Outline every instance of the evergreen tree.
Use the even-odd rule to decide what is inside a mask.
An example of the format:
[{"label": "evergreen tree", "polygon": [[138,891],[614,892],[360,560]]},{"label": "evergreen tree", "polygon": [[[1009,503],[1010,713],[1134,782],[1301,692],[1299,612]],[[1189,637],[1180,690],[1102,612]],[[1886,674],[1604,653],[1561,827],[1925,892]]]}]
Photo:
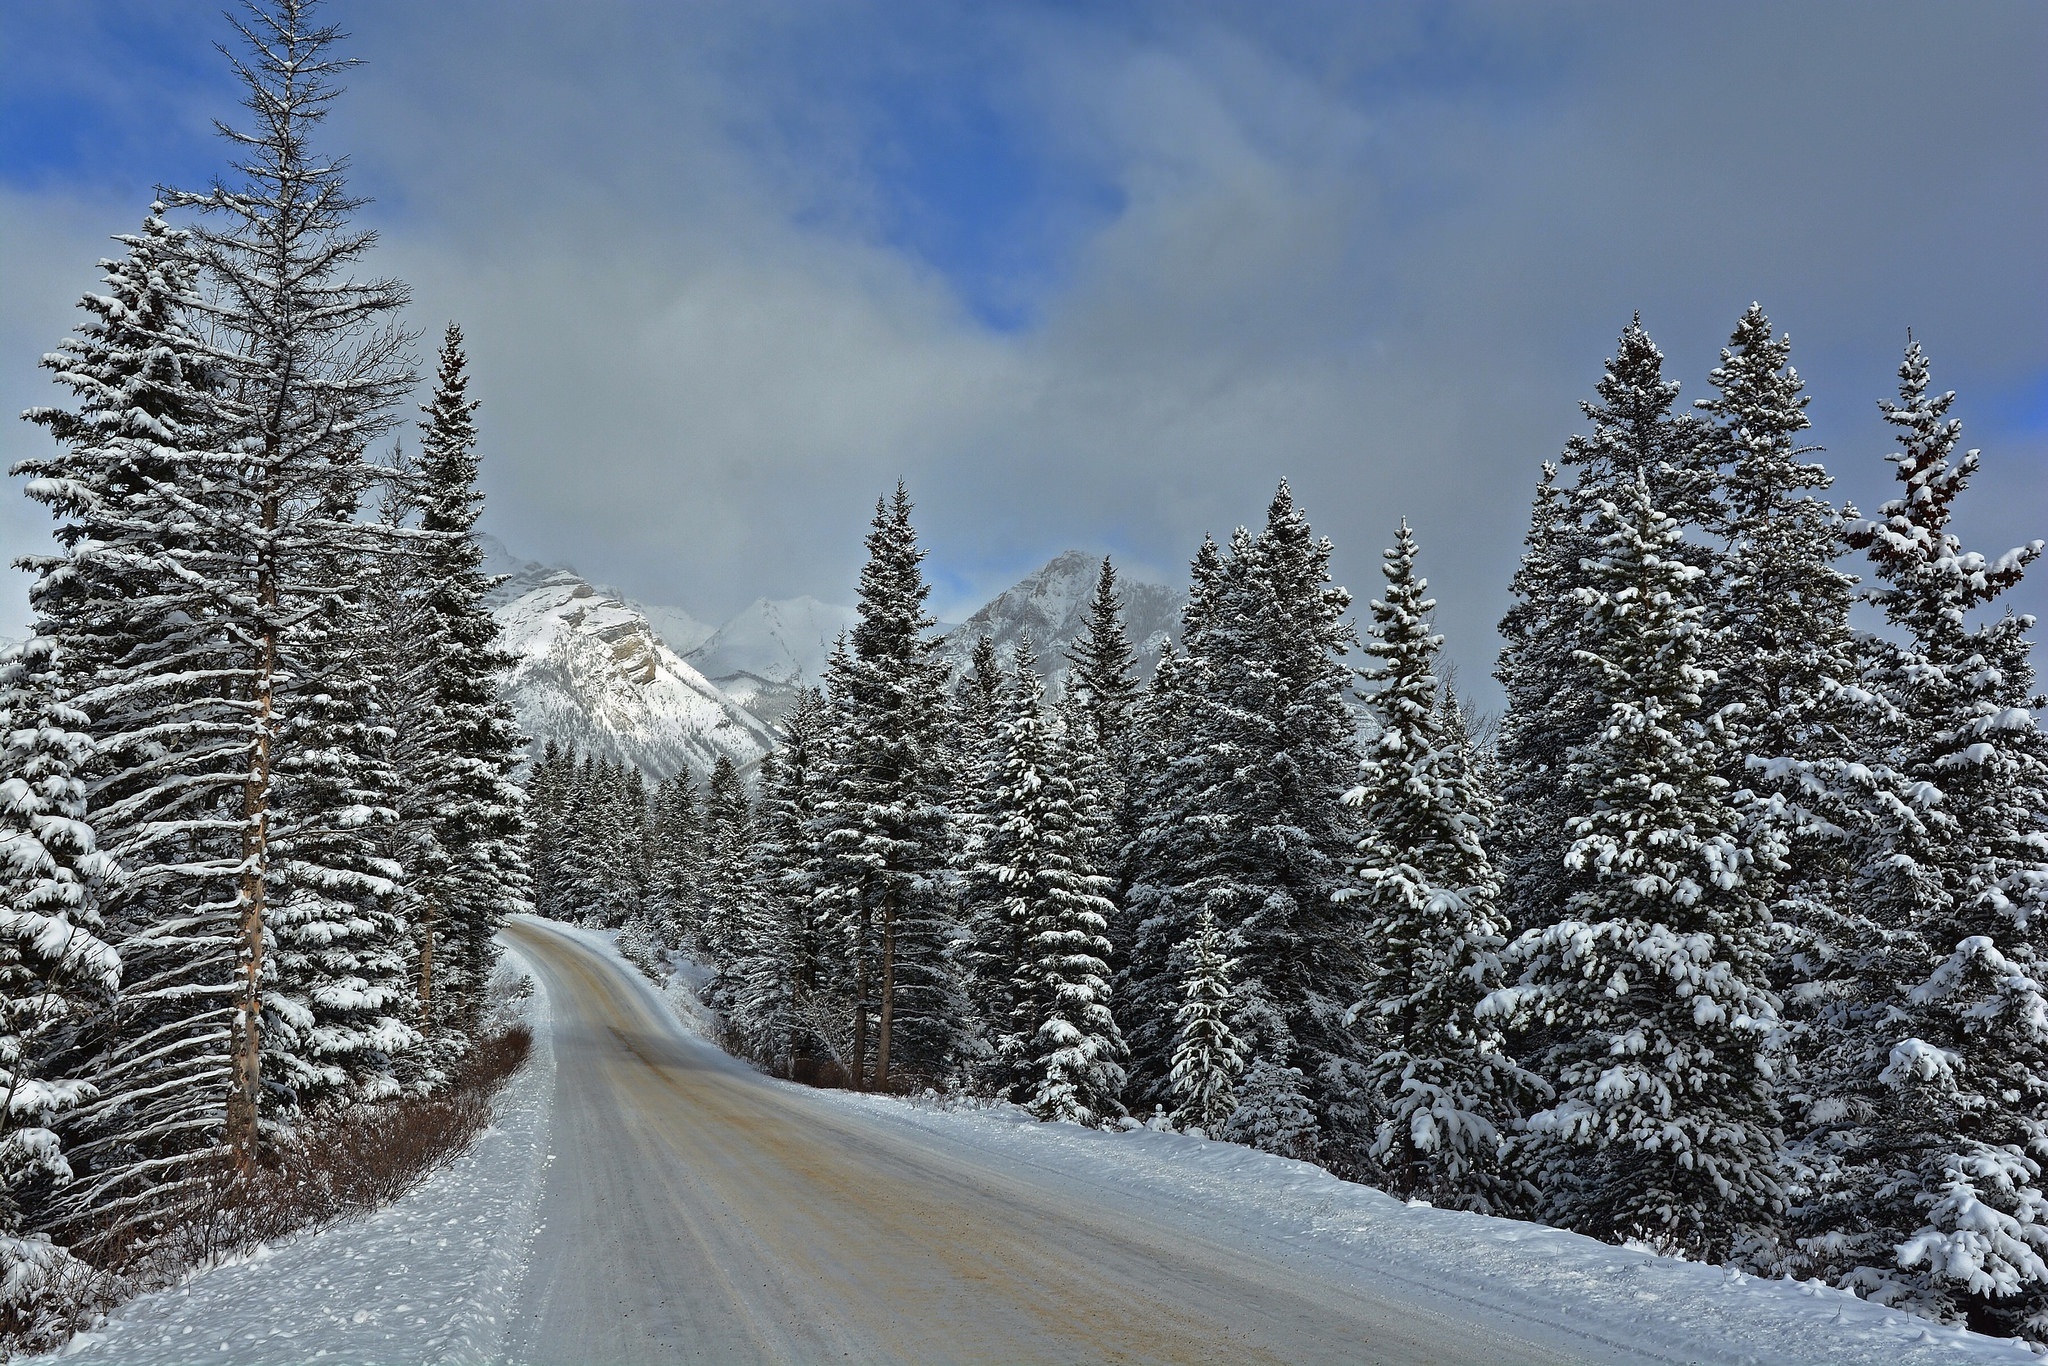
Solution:
[{"label": "evergreen tree", "polygon": [[[341,89],[332,80],[350,64],[330,53],[339,30],[313,23],[308,0],[271,0],[237,25],[250,57],[234,62],[254,125],[226,130],[244,183],[171,196],[173,205],[202,211],[190,245],[209,285],[189,305],[206,324],[208,362],[216,369],[210,496],[194,511],[204,534],[180,566],[215,585],[238,660],[233,682],[245,719],[239,856],[231,866],[237,926],[232,1088],[227,1116],[228,1143],[245,1170],[255,1163],[267,998],[275,1024],[319,1051],[318,1059],[279,1056],[286,1070],[305,1082],[378,1067],[387,1050],[405,1045],[404,1030],[391,1018],[407,983],[391,980],[378,947],[393,931],[380,905],[387,888],[360,820],[362,781],[349,770],[349,731],[359,723],[353,696],[335,692],[349,661],[335,657],[366,537],[353,515],[369,475],[361,454],[415,378],[403,363],[408,338],[393,322],[408,293],[394,280],[356,281],[345,274],[374,244],[375,235],[349,224],[361,201],[348,195],[339,159],[313,157],[308,139]],[[296,939],[297,982],[282,961],[268,990],[264,963],[276,907],[280,940]]]},{"label": "evergreen tree", "polygon": [[1223,825],[1211,817],[1230,769],[1230,750],[1194,728],[1209,674],[1208,623],[1229,612],[1224,597],[1234,591],[1234,566],[1207,536],[1190,565],[1191,588],[1180,619],[1187,655],[1166,651],[1139,706],[1139,742],[1133,786],[1138,819],[1129,855],[1133,881],[1126,897],[1118,939],[1129,943],[1116,991],[1129,1029],[1131,1098],[1151,1107],[1168,1103],[1176,1005],[1188,966],[1186,949],[1204,912],[1224,923],[1200,886],[1199,875],[1219,858]]},{"label": "evergreen tree", "polygon": [[687,770],[657,785],[649,809],[648,859],[649,868],[648,915],[665,947],[680,948],[692,938],[700,925],[705,857],[705,833],[694,784]]},{"label": "evergreen tree", "polygon": [[1723,661],[1714,701],[1742,707],[1733,719],[1742,752],[1766,762],[1844,752],[1830,699],[1831,686],[1852,681],[1856,667],[1847,617],[1855,580],[1835,566],[1842,547],[1842,520],[1819,495],[1833,483],[1823,465],[1801,459],[1819,448],[1798,445],[1798,435],[1809,427],[1802,381],[1790,363],[1790,338],[1773,336],[1768,317],[1753,303],[1742,317],[1710,378],[1717,392],[1693,404],[1719,421],[1714,433],[1729,471],[1722,488],[1721,528],[1727,547],[1725,556]]},{"label": "evergreen tree", "polygon": [[1139,768],[1141,817],[1133,846],[1129,920],[1136,923],[1123,998],[1133,1022],[1133,1077],[1137,1099],[1150,1104],[1169,1100],[1174,1006],[1187,970],[1185,948],[1204,908],[1214,915],[1241,967],[1235,1029],[1252,1054],[1233,1129],[1297,1156],[1318,1155],[1341,1173],[1362,1171],[1372,1132],[1365,1073],[1367,1049],[1350,1025],[1349,1007],[1361,996],[1362,930],[1354,913],[1337,899],[1356,834],[1343,798],[1358,763],[1342,656],[1355,636],[1343,616],[1350,597],[1328,581],[1329,542],[1315,537],[1282,483],[1259,537],[1239,529],[1226,555],[1207,542],[1195,559],[1190,603],[1183,616],[1183,656],[1172,661],[1146,707],[1150,733]]},{"label": "evergreen tree", "polygon": [[927,595],[907,491],[900,483],[892,500],[878,502],[869,537],[850,649],[836,652],[828,674],[833,714],[830,769],[818,807],[820,872],[827,903],[848,940],[856,987],[854,1081],[864,1085],[871,1004],[875,1019],[873,1085],[886,1090],[902,1075],[938,1079],[953,1069],[967,1037],[967,1006],[949,950],[954,918],[946,881],[949,812],[944,803],[944,676],[927,635],[933,624],[923,605]]},{"label": "evergreen tree", "polygon": [[616,834],[608,815],[602,766],[595,757],[584,755],[577,762],[564,792],[561,844],[556,875],[559,914],[570,922],[600,928],[609,924],[613,899],[608,851]]},{"label": "evergreen tree", "polygon": [[1110,559],[1105,557],[1090,606],[1087,630],[1070,649],[1068,658],[1073,670],[1071,692],[1085,709],[1094,780],[1090,786],[1099,815],[1092,857],[1104,873],[1114,877],[1121,891],[1123,852],[1132,835],[1136,812],[1129,784],[1139,683],[1135,673],[1135,658],[1122,619],[1123,600],[1116,590],[1116,575]]},{"label": "evergreen tree", "polygon": [[605,878],[610,898],[606,922],[610,926],[620,926],[645,916],[649,883],[647,853],[648,812],[646,783],[638,769],[620,758],[604,765],[603,804],[610,834],[605,844]]},{"label": "evergreen tree", "polygon": [[1961,424],[1947,416],[1954,394],[1930,394],[1927,358],[1913,343],[1900,368],[1900,401],[1882,408],[1903,439],[1893,456],[1902,495],[1850,529],[1850,542],[1868,554],[1877,582],[1867,595],[1883,612],[1891,632],[1861,641],[1866,663],[1856,692],[1867,699],[1860,806],[1850,813],[1857,868],[1848,898],[1866,922],[1854,991],[1821,1021],[1824,1044],[1810,1064],[1812,1187],[1798,1222],[1809,1267],[1872,1298],[1996,1333],[2048,1333],[2048,1205],[2039,1176],[2048,1145],[2042,1114],[2048,1091],[2048,977],[2036,941],[2048,887],[2048,780],[2027,659],[2031,618],[2009,615],[1975,626],[1969,619],[2011,589],[2043,548],[2039,540],[1994,559],[1964,550],[1950,526],[1955,504],[1977,469],[1978,452],[1956,453]]},{"label": "evergreen tree", "polygon": [[1566,866],[1586,879],[1557,924],[1531,930],[1513,947],[1523,981],[1488,998],[1481,1016],[1526,1010],[1548,1031],[1535,1068],[1557,1091],[1554,1104],[1530,1118],[1532,1164],[1549,1222],[1610,1239],[1637,1239],[1718,1262],[1744,1242],[1770,1239],[1782,1208],[1774,1074],[1777,1007],[1765,980],[1771,929],[1761,871],[1777,854],[1745,845],[1722,767],[1720,719],[1701,711],[1714,674],[1701,663],[1711,645],[1692,586],[1703,572],[1680,556],[1681,530],[1654,507],[1648,477],[1637,478],[1626,501],[1602,506],[1598,555],[1583,589],[1582,659],[1596,673],[1607,724],[1571,753]]},{"label": "evergreen tree", "polygon": [[1124,773],[1111,761],[1085,694],[1070,689],[1051,710],[1068,774],[1076,789],[1075,810],[1083,851],[1089,865],[1108,879],[1104,893],[1112,903],[1111,921],[1119,920],[1117,879],[1109,872],[1120,864],[1123,842],[1118,829],[1118,806],[1123,803]]},{"label": "evergreen tree", "polygon": [[528,844],[529,874],[536,913],[553,919],[563,919],[560,902],[560,871],[563,824],[574,776],[575,756],[563,750],[557,740],[549,739],[540,757],[534,762],[527,781],[527,802],[531,826]]},{"label": "evergreen tree", "polygon": [[1205,911],[1198,921],[1195,936],[1190,943],[1182,1003],[1175,1012],[1176,1033],[1169,1083],[1177,1102],[1172,1121],[1177,1126],[1219,1138],[1224,1132],[1236,1105],[1234,1089],[1245,1068],[1245,1047],[1231,1030],[1229,1020],[1234,1011],[1231,977],[1235,962],[1226,957],[1214,917]]},{"label": "evergreen tree", "polygon": [[[1008,999],[1015,963],[1013,936],[1003,919],[1003,890],[987,871],[999,862],[1000,820],[998,796],[1003,783],[1005,686],[993,639],[986,634],[976,641],[968,666],[954,688],[952,715],[954,762],[957,778],[951,812],[955,882],[965,937],[954,953],[970,1005],[975,1073],[983,1072],[994,1057],[989,1036],[999,1034],[1008,1014]],[[999,1088],[1001,1077],[978,1074],[969,1079],[978,1090]]]},{"label": "evergreen tree", "polygon": [[1090,605],[1087,631],[1070,647],[1068,658],[1073,670],[1073,687],[1085,698],[1103,754],[1119,766],[1128,754],[1133,713],[1139,692],[1134,655],[1122,619],[1123,600],[1117,592],[1116,576],[1111,560],[1105,556]]},{"label": "evergreen tree", "polygon": [[64,1203],[116,1224],[176,1206],[190,1159],[218,1140],[225,1127],[236,926],[232,886],[240,854],[230,815],[244,777],[243,709],[214,682],[237,668],[221,584],[188,566],[209,556],[212,483],[220,476],[213,427],[217,370],[185,322],[195,296],[188,236],[166,224],[157,205],[139,234],[122,237],[126,257],[102,262],[108,292],[81,301],[87,317],[78,335],[42,361],[76,406],[33,408],[25,415],[57,439],[54,453],[22,461],[13,471],[56,518],[57,554],[25,558],[37,636],[53,642],[65,679],[56,692],[89,712],[94,754],[84,773],[100,845],[129,875],[106,893],[102,912],[128,981],[117,1012],[93,1021],[71,1067],[94,1072],[100,1093],[70,1115],[69,1158],[78,1176]]},{"label": "evergreen tree", "polygon": [[25,1280],[35,1280],[54,1255],[46,1239],[23,1236],[26,1208],[38,1195],[72,1180],[71,1169],[54,1126],[57,1117],[96,1095],[95,1083],[64,1043],[91,1014],[104,1010],[119,982],[121,963],[102,935],[98,904],[101,891],[119,872],[99,850],[87,814],[84,774],[92,744],[81,728],[88,718],[63,700],[64,680],[53,641],[44,636],[21,643],[0,656],[0,1089],[0,1307],[17,1303]]},{"label": "evergreen tree", "polygon": [[1358,766],[1353,720],[1345,701],[1352,675],[1342,660],[1356,636],[1345,617],[1350,594],[1329,581],[1330,542],[1314,537],[1284,481],[1270,506],[1266,527],[1251,548],[1247,578],[1255,613],[1246,639],[1219,622],[1207,647],[1218,660],[1223,718],[1253,759],[1231,778],[1242,874],[1233,895],[1239,908],[1230,939],[1241,970],[1242,1030],[1254,1040],[1254,1064],[1233,1119],[1239,1125],[1259,1123],[1258,1062],[1267,1063],[1275,1080],[1275,1132],[1290,1132],[1292,1100],[1281,1080],[1283,1071],[1297,1067],[1304,1079],[1303,1095],[1315,1116],[1323,1158],[1341,1174],[1357,1172],[1372,1128],[1364,1050],[1351,1027],[1350,1007],[1361,997],[1362,932],[1356,914],[1336,899],[1356,837],[1355,823],[1342,801]]},{"label": "evergreen tree", "polygon": [[407,490],[420,515],[403,560],[414,606],[403,640],[411,662],[411,691],[397,757],[403,788],[401,815],[412,836],[407,867],[416,903],[417,994],[426,1029],[460,1039],[476,1029],[495,952],[493,937],[505,914],[526,903],[523,796],[512,780],[522,741],[496,682],[513,660],[498,647],[498,627],[484,600],[496,581],[481,572],[485,555],[474,530],[482,505],[475,431],[460,329],[451,324],[444,336],[435,391],[425,411],[420,455]]},{"label": "evergreen tree", "polygon": [[[1648,486],[1653,505],[1684,528],[1720,528],[1726,520],[1718,502],[1720,445],[1697,418],[1673,412],[1680,386],[1663,376],[1663,357],[1636,317],[1624,330],[1591,399],[1580,406],[1592,429],[1568,440],[1560,462],[1575,473],[1571,485],[1558,485],[1555,468],[1547,465],[1537,494],[1525,552],[1511,589],[1516,602],[1501,624],[1504,646],[1496,674],[1508,696],[1499,745],[1506,813],[1498,837],[1510,919],[1525,927],[1553,923],[1582,884],[1565,867],[1566,834],[1551,814],[1567,799],[1570,752],[1606,724],[1598,676],[1581,658],[1583,621],[1577,601],[1600,554],[1594,527],[1605,502],[1625,502],[1634,483]],[[1717,558],[1702,540],[1683,542],[1672,553],[1703,573],[1686,586],[1688,601],[1703,606],[1715,601]]]},{"label": "evergreen tree", "polygon": [[718,756],[708,784],[705,818],[705,863],[702,884],[703,916],[698,938],[699,949],[711,965],[723,969],[742,952],[746,927],[751,917],[754,888],[753,870],[749,867],[754,844],[753,808],[738,770],[727,755]]},{"label": "evergreen tree", "polygon": [[1534,502],[1523,555],[1509,589],[1514,602],[1498,628],[1504,642],[1495,675],[1507,695],[1497,748],[1502,777],[1502,815],[1497,827],[1497,850],[1506,900],[1516,922],[1526,927],[1556,921],[1571,887],[1562,860],[1563,841],[1556,815],[1565,790],[1569,748],[1593,732],[1596,703],[1591,681],[1574,655],[1579,610],[1573,594],[1586,548],[1583,528],[1573,519],[1567,490],[1557,483],[1558,465],[1545,463]]},{"label": "evergreen tree", "polygon": [[779,748],[764,759],[760,775],[760,799],[752,864],[754,916],[747,929],[743,953],[734,970],[729,1024],[747,1042],[750,1055],[784,1075],[792,1075],[800,1058],[814,1057],[817,1045],[806,1023],[819,988],[824,947],[813,916],[807,850],[816,801],[824,715],[823,699],[815,689],[804,688],[779,725]]},{"label": "evergreen tree", "polygon": [[1373,921],[1370,989],[1360,1011],[1383,1050],[1370,1069],[1381,1118],[1372,1154],[1392,1193],[1483,1213],[1510,1213],[1523,1203],[1518,1183],[1501,1162],[1508,1137],[1543,1088],[1508,1055],[1498,1023],[1478,1016],[1478,1003],[1501,986],[1506,926],[1498,908],[1499,883],[1483,848],[1493,804],[1473,770],[1470,755],[1445,729],[1445,714],[1457,709],[1432,672],[1443,638],[1430,629],[1427,584],[1414,573],[1417,544],[1404,521],[1384,564],[1386,596],[1371,603],[1373,626],[1365,651],[1380,662],[1364,674],[1379,684],[1370,701],[1380,726],[1364,757],[1359,786],[1346,796],[1363,816],[1355,897]]},{"label": "evergreen tree", "polygon": [[1111,1011],[1105,934],[1111,903],[1101,894],[1107,880],[1094,874],[1087,863],[1087,832],[1076,810],[1080,796],[1064,758],[1061,740],[1047,725],[1041,683],[1028,637],[1019,644],[1003,738],[1003,781],[997,795],[999,862],[989,866],[985,876],[1001,890],[1001,919],[1016,943],[1008,1025],[1001,1049],[1011,1077],[1010,1094],[1039,1117],[1095,1125],[1122,1115],[1125,1046]]}]

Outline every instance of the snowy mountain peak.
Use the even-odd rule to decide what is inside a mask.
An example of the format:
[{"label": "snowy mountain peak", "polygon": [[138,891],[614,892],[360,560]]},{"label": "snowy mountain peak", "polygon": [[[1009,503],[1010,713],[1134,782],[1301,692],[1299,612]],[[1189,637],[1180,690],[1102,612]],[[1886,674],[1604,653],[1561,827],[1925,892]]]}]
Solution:
[{"label": "snowy mountain peak", "polygon": [[723,754],[744,767],[757,762],[774,744],[770,730],[677,655],[639,607],[569,572],[506,558],[509,568],[496,564],[493,571],[514,576],[497,591],[494,613],[504,633],[503,644],[518,660],[503,685],[520,724],[537,749],[548,741],[631,763],[651,777],[666,777],[687,769],[702,774]]},{"label": "snowy mountain peak", "polygon": [[855,609],[824,603],[810,596],[778,600],[759,599],[722,625],[686,658],[728,695],[765,719],[777,719],[786,711],[800,688],[819,684],[836,638],[855,623]]},{"label": "snowy mountain peak", "polygon": [[[1087,630],[1090,603],[1098,581],[1102,556],[1072,549],[1057,556],[985,605],[941,640],[940,655],[958,672],[966,669],[976,642],[984,635],[991,637],[1002,660],[1012,660],[1019,640],[1028,632],[1039,660],[1039,671],[1058,688],[1067,674],[1066,652]],[[1158,584],[1120,577],[1117,589],[1124,602],[1124,626],[1137,655],[1141,676],[1149,677],[1166,642],[1177,637],[1180,610],[1186,597],[1183,591]]]}]

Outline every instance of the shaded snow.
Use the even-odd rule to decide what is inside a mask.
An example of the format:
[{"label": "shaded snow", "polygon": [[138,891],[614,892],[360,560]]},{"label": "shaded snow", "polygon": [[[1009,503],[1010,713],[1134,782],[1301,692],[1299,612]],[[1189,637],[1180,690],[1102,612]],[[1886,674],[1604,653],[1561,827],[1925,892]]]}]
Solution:
[{"label": "shaded snow", "polygon": [[301,1364],[481,1363],[501,1360],[505,1334],[524,1276],[547,1167],[554,1066],[548,1003],[537,989],[523,1004],[536,1037],[533,1054],[495,1099],[493,1123],[467,1151],[390,1207],[351,1223],[289,1239],[197,1274],[179,1288],[143,1297],[117,1310],[102,1328],[77,1337],[59,1355],[81,1361],[153,1366],[230,1362],[238,1366]]}]

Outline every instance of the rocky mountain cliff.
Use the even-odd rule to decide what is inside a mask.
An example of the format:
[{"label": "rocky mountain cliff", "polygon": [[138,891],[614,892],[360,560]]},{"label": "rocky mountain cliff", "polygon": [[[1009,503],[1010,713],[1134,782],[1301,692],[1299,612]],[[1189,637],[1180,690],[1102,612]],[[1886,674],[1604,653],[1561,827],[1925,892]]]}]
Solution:
[{"label": "rocky mountain cliff", "polygon": [[[1038,672],[1049,681],[1055,694],[1063,689],[1068,670],[1066,651],[1086,632],[1089,606],[1100,573],[1101,557],[1076,550],[1061,554],[981,608],[942,639],[940,653],[957,674],[967,667],[976,643],[984,634],[992,638],[1005,665],[1014,659],[1017,643],[1028,631],[1038,658]],[[1186,600],[1186,591],[1152,583],[1120,578],[1124,625],[1137,659],[1140,676],[1149,680],[1166,642],[1177,638],[1180,612]]]},{"label": "rocky mountain cliff", "polygon": [[687,768],[702,775],[722,753],[744,768],[756,764],[775,742],[771,729],[678,656],[652,624],[646,611],[569,571],[517,560],[495,545],[489,570],[511,576],[493,595],[493,612],[504,632],[503,645],[518,660],[503,684],[534,754],[549,741],[631,763],[653,778],[668,777]]},{"label": "rocky mountain cliff", "polygon": [[[507,695],[535,753],[549,741],[632,763],[650,776],[665,777],[687,768],[702,777],[722,753],[749,769],[775,744],[774,726],[802,686],[819,684],[836,637],[854,624],[854,609],[807,598],[757,601],[715,629],[681,608],[642,604],[567,569],[523,560],[487,537],[487,571],[507,577],[491,598],[507,649],[519,661],[504,682]],[[944,634],[939,655],[956,673],[966,667],[976,640],[988,633],[1007,663],[1027,630],[1038,649],[1040,670],[1059,691],[1068,673],[1065,652],[1084,631],[1101,558],[1076,551],[1060,555]],[[1174,636],[1185,593],[1162,585],[1124,581],[1125,621],[1143,675],[1149,677],[1167,640]]]}]

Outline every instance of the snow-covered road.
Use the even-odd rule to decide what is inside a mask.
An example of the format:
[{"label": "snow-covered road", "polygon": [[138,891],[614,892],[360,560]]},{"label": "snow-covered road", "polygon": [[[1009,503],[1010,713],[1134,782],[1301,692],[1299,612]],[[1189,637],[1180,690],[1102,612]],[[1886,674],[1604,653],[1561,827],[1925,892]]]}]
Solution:
[{"label": "snow-covered road", "polygon": [[1262,1249],[1198,1208],[1122,1197],[1096,1179],[1076,1187],[1055,1167],[1016,1167],[968,1142],[758,1076],[701,1041],[679,1033],[659,996],[580,940],[525,922],[508,933],[538,969],[554,1010],[557,1087],[552,1166],[535,1253],[508,1346],[515,1361],[631,1363],[689,1360],[916,1361],[1547,1362],[1650,1359],[1554,1325],[1484,1315],[1396,1280],[1360,1281]]},{"label": "snow-covered road", "polygon": [[536,1056],[502,1098],[498,1120],[475,1148],[393,1207],[360,1222],[295,1239],[128,1306],[72,1349],[88,1359],[135,1363],[455,1362],[596,1363],[703,1361],[1613,1362],[1784,1363],[2039,1363],[2022,1348],[1930,1324],[1820,1287],[1772,1282],[1620,1248],[1540,1226],[1409,1206],[1301,1163],[1170,1133],[1108,1132],[1034,1123],[1013,1108],[959,1109],[797,1087],[763,1078],[690,1033],[666,999],[598,936],[524,918],[505,933],[539,978]]}]

